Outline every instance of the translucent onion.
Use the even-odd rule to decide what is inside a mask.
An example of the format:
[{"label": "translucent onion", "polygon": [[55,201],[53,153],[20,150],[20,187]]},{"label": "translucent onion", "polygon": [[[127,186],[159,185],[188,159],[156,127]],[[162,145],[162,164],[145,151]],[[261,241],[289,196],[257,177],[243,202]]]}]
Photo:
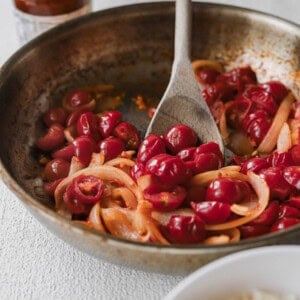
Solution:
[{"label": "translucent onion", "polygon": [[292,140],[291,133],[289,125],[285,122],[282,127],[279,133],[279,135],[277,141],[277,152],[279,153],[283,153],[288,151],[292,146]]},{"label": "translucent onion", "polygon": [[70,168],[69,171],[68,176],[70,176],[77,172],[78,171],[84,168],[85,167],[79,160],[76,156],[73,156],[71,160]]},{"label": "translucent onion", "polygon": [[110,166],[120,166],[122,168],[123,166],[127,166],[131,167],[136,163],[132,160],[127,158],[118,157],[116,158],[115,158],[106,162],[105,165]]},{"label": "translucent onion", "polygon": [[215,70],[221,73],[225,72],[223,67],[219,62],[211,60],[196,60],[192,62],[192,66],[195,73],[197,70],[206,68]]},{"label": "translucent onion", "polygon": [[237,242],[240,240],[240,230],[236,228],[230,228],[232,229],[223,230],[218,232],[216,236],[216,234],[205,239],[204,242],[205,245],[216,245],[228,243]]},{"label": "translucent onion", "polygon": [[191,186],[195,186],[199,185],[201,186],[205,186],[209,185],[210,182],[220,177],[228,177],[245,181],[247,181],[247,176],[239,172],[240,168],[240,166],[228,166],[217,170],[209,171],[197,174],[198,175],[193,176],[189,182],[190,187]]},{"label": "translucent onion", "polygon": [[269,153],[273,150],[276,145],[279,134],[281,129],[283,125],[288,119],[290,112],[292,103],[296,100],[295,99],[292,93],[289,93],[283,100],[280,105],[276,113],[270,128],[262,141],[257,149],[258,152],[263,153]]},{"label": "translucent onion", "polygon": [[99,202],[92,207],[92,208],[89,214],[88,220],[91,224],[93,228],[102,232],[106,232],[106,231],[103,225],[101,218],[101,208]]},{"label": "translucent onion", "polygon": [[126,207],[134,209],[137,207],[137,200],[135,196],[132,191],[127,188],[123,187],[117,187],[112,190],[111,193],[112,198],[122,198],[126,205]]}]

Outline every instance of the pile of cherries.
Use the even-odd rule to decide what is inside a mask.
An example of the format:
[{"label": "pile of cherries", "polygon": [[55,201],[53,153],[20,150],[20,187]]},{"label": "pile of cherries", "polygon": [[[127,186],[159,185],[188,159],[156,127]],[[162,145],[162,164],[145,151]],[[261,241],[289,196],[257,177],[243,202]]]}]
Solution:
[{"label": "pile of cherries", "polygon": [[[131,176],[142,188],[145,199],[152,203],[154,209],[165,212],[181,208],[191,208],[194,215],[173,215],[166,226],[161,227],[162,232],[171,243],[200,243],[207,237],[206,224],[218,224],[237,218],[230,208],[233,203],[241,203],[255,196],[247,182],[227,177],[214,179],[207,188],[199,186],[189,187],[189,181],[193,175],[204,172],[221,168],[224,164],[223,157],[218,145],[213,142],[202,144],[193,130],[184,124],[173,125],[163,136],[152,134],[141,140],[138,130],[134,125],[123,120],[121,113],[117,111],[109,111],[99,115],[93,113],[94,105],[90,94],[84,90],[78,90],[67,94],[63,107],[50,108],[42,117],[47,129],[45,135],[38,139],[36,145],[47,158],[43,174],[45,191],[52,197],[56,187],[68,174],[72,157],[76,156],[83,166],[88,166],[93,152],[103,152],[107,161],[117,157],[125,150],[136,150],[135,164],[131,169]],[[278,105],[287,92],[286,88],[280,83],[274,81],[264,85],[256,85],[256,76],[250,68],[239,68],[223,75],[213,70],[203,70],[197,73],[197,78],[208,85],[203,92],[211,108],[218,101],[225,102],[235,97],[233,103],[228,111],[229,117],[235,125],[240,124],[255,143],[260,141],[268,126],[263,122],[269,122],[277,109]],[[235,158],[234,163],[241,165],[241,172],[245,174],[250,170],[264,178],[271,190],[269,205],[259,217],[247,224],[239,227],[243,239],[271,232],[285,229],[300,222],[300,145],[296,145],[287,152],[283,153],[274,152],[267,157]],[[93,204],[101,200],[103,193],[103,182],[93,176],[79,176],[67,189],[64,198],[67,208],[73,215],[82,215],[87,216]],[[253,132],[248,128],[256,128]]]},{"label": "pile of cherries", "polygon": [[239,139],[241,134],[236,133],[242,131],[249,138],[248,147],[244,146],[244,154],[252,154],[253,147],[257,147],[263,139],[271,126],[272,120],[281,102],[288,93],[288,89],[279,81],[272,81],[262,84],[257,84],[256,75],[250,67],[237,68],[225,73],[219,73],[218,71],[210,69],[201,69],[196,72],[196,78],[200,83],[206,85],[202,93],[215,117],[217,122],[218,117],[215,109],[220,106],[220,102],[224,104],[228,102],[228,106],[226,110],[226,119],[228,124],[234,131],[233,139]]}]

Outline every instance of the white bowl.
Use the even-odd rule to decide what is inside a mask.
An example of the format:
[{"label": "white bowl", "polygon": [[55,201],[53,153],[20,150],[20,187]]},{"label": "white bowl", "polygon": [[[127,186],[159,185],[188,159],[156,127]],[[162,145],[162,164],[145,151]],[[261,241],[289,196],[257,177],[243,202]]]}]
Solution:
[{"label": "white bowl", "polygon": [[263,290],[284,295],[295,295],[291,299],[300,299],[300,246],[268,246],[239,252],[217,260],[197,270],[185,279],[166,296],[164,300],[179,299],[189,300],[192,299],[215,300],[233,299],[235,295],[239,295],[256,290]]}]

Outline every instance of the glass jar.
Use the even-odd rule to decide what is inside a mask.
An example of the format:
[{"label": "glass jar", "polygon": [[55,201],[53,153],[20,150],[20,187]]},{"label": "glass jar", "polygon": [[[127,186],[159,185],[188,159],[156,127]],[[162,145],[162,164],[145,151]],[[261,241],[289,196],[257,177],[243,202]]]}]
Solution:
[{"label": "glass jar", "polygon": [[23,44],[43,32],[59,24],[87,13],[91,11],[91,0],[14,0],[15,8],[16,29],[20,43]]}]

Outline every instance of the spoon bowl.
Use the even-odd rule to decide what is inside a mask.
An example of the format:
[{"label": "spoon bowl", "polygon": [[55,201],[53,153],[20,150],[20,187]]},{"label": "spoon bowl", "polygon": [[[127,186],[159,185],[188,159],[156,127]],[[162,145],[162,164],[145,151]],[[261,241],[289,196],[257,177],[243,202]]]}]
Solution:
[{"label": "spoon bowl", "polygon": [[159,104],[147,130],[146,135],[152,133],[162,134],[173,125],[178,124],[183,124],[187,125],[193,129],[202,143],[206,143],[212,141],[217,142],[223,154],[224,148],[222,139],[213,117],[202,95],[193,71],[190,58],[191,40],[191,6],[192,2],[189,0],[176,0],[176,7],[175,30],[175,50],[171,76],[168,86]]}]

